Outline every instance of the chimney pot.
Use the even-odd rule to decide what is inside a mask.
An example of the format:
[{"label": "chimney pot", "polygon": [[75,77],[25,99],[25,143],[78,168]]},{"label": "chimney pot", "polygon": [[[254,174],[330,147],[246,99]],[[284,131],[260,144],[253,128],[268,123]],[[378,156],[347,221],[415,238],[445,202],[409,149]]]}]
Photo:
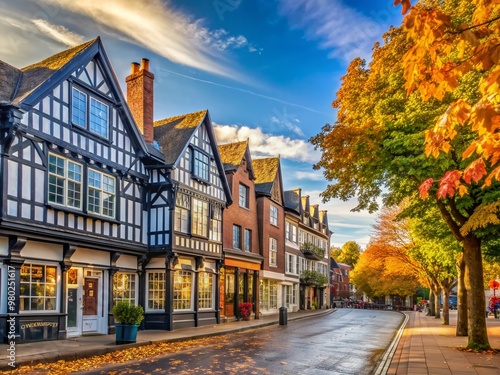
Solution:
[{"label": "chimney pot", "polygon": [[135,62],[132,62],[131,67],[131,74],[135,74],[135,73],[139,72],[140,67],[139,63]]},{"label": "chimney pot", "polygon": [[142,70],[149,71],[149,59],[143,58],[142,59]]}]

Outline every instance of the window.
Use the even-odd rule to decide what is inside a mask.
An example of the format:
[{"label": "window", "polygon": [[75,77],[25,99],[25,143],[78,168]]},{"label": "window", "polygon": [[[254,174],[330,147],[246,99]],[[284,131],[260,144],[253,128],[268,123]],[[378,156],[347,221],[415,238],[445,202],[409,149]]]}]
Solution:
[{"label": "window", "polygon": [[286,272],[288,273],[297,274],[296,269],[296,256],[292,254],[287,253],[286,256]]},{"label": "window", "polygon": [[[105,138],[108,138],[109,106],[94,98],[90,97],[90,108],[88,108],[89,101],[87,95],[73,87],[72,92],[72,120],[73,124],[86,128],[93,133]],[[91,116],[88,118],[88,113]]]},{"label": "window", "polygon": [[273,238],[270,238],[269,245],[269,265],[272,266],[277,266],[277,239]]},{"label": "window", "polygon": [[201,236],[208,237],[207,233],[208,231],[208,202],[204,201],[194,198],[192,198],[192,234]]},{"label": "window", "polygon": [[273,280],[265,279],[260,279],[260,310],[277,310],[277,297],[278,285],[277,281]]},{"label": "window", "polygon": [[211,210],[210,231],[210,240],[221,242],[222,224],[222,211],[220,206],[214,205],[213,205]]},{"label": "window", "polygon": [[286,285],[285,288],[285,298],[286,306],[289,308],[297,303],[296,300],[296,290],[294,285]]},{"label": "window", "polygon": [[20,271],[20,302],[19,311],[55,311],[57,306],[56,300],[57,290],[57,267],[37,264],[23,264]]},{"label": "window", "polygon": [[292,242],[296,243],[297,241],[297,227],[291,223],[287,222],[285,223],[286,233],[286,239]]},{"label": "window", "polygon": [[249,188],[246,186],[242,184],[240,184],[239,187],[239,205],[240,207],[249,208]]},{"label": "window", "polygon": [[115,303],[119,301],[127,301],[135,305],[136,303],[136,274],[130,273],[117,272],[113,277],[113,300]]},{"label": "window", "polygon": [[206,154],[196,149],[193,149],[193,175],[198,178],[207,182],[209,181],[209,156]]},{"label": "window", "polygon": [[176,202],[174,224],[174,230],[185,233],[189,233],[189,228],[190,206],[190,198],[187,194],[178,193],[176,198]]},{"label": "window", "polygon": [[252,231],[248,229],[245,229],[244,232],[244,250],[248,252],[251,251],[251,243]]},{"label": "window", "polygon": [[278,224],[278,208],[272,205],[270,207],[270,223],[273,225],[277,226]]},{"label": "window", "polygon": [[241,251],[241,227],[237,225],[233,225],[233,248],[236,249],[240,249]]},{"label": "window", "polygon": [[176,270],[174,273],[173,301],[173,306],[174,310],[181,310],[192,309],[191,305],[192,285],[192,272],[183,270]]},{"label": "window", "polygon": [[49,158],[48,196],[48,200],[49,202],[73,208],[81,209],[82,203],[82,166],[66,159],[50,153]]},{"label": "window", "polygon": [[199,284],[198,305],[199,309],[213,309],[213,292],[214,290],[213,285],[214,274],[207,272],[200,272],[199,275]]},{"label": "window", "polygon": [[89,168],[88,177],[88,211],[94,213],[101,215],[112,217],[115,215],[115,178],[106,174],[90,169]]},{"label": "window", "polygon": [[149,310],[164,310],[165,308],[165,271],[161,272],[149,272],[148,275],[147,308]]}]

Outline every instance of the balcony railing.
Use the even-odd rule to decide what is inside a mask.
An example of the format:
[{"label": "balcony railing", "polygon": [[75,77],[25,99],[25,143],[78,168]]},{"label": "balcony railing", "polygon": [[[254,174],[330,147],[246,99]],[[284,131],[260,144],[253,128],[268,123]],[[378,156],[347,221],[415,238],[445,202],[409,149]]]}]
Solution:
[{"label": "balcony railing", "polygon": [[306,258],[315,260],[319,260],[323,258],[324,258],[324,250],[321,248],[309,242],[305,242],[307,243],[303,243],[300,247],[301,252],[303,253]]}]

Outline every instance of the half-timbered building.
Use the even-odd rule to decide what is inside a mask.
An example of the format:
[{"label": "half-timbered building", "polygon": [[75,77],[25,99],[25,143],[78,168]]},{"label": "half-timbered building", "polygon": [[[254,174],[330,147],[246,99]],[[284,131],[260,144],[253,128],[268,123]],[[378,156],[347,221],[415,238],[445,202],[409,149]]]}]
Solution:
[{"label": "half-timbered building", "polygon": [[7,320],[13,317],[18,341],[48,340],[89,333],[109,333],[113,324],[110,312],[113,300],[126,300],[139,303],[139,287],[138,260],[147,256],[148,244],[144,231],[146,214],[143,208],[145,189],[149,179],[148,166],[163,163],[161,154],[145,143],[129,110],[101,41],[97,39],[57,54],[35,64],[19,69],[0,61],[0,177],[0,257],[4,263],[0,266],[0,334],[5,337],[8,329]]},{"label": "half-timbered building", "polygon": [[148,189],[147,208],[149,215],[147,226],[149,253],[142,263],[144,282],[145,329],[172,329],[220,323],[219,290],[219,273],[223,258],[222,235],[222,212],[231,202],[231,195],[218,150],[208,110],[162,119],[153,123],[149,120],[153,103],[150,93],[147,70],[132,66],[132,76],[127,77],[129,103],[139,124],[141,116],[146,119],[142,131],[146,138],[153,137],[153,145],[165,155],[164,163],[149,167],[151,178]]},{"label": "half-timbered building", "polygon": [[221,314],[227,320],[240,318],[238,309],[239,303],[248,302],[253,303],[253,314],[254,318],[259,318],[259,297],[258,292],[259,282],[259,274],[263,258],[260,252],[258,232],[258,216],[254,182],[254,172],[249,148],[248,141],[219,145],[219,150],[229,184],[231,188],[232,196],[239,198],[224,212],[223,229],[224,266],[221,271]]}]

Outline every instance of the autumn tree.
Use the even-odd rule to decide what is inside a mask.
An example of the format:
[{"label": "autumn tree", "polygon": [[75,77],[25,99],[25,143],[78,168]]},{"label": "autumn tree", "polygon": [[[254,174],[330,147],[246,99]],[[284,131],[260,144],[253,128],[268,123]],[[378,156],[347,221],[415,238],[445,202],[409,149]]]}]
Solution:
[{"label": "autumn tree", "polygon": [[[431,202],[438,208],[449,229],[463,247],[463,272],[469,309],[468,322],[468,348],[489,348],[484,311],[485,305],[483,289],[481,253],[483,245],[497,235],[498,225],[494,223],[499,192],[497,180],[488,180],[490,185],[479,184],[475,176],[480,172],[464,173],[470,162],[461,158],[465,151],[471,152],[471,144],[479,139],[479,133],[471,126],[454,127],[448,140],[448,152],[438,152],[436,158],[429,158],[434,152],[424,145],[425,140],[434,139],[429,132],[448,110],[450,121],[464,116],[454,102],[478,102],[477,88],[489,72],[474,70],[457,80],[455,85],[428,84],[428,90],[451,90],[441,97],[430,96],[420,89],[420,82],[433,71],[420,70],[420,61],[411,62],[411,52],[418,43],[423,51],[429,46],[419,43],[419,32],[410,30],[412,26],[432,29],[441,19],[429,17],[425,19],[413,17],[413,23],[389,30],[384,36],[384,45],[375,45],[370,64],[358,58],[351,62],[333,104],[338,110],[336,124],[326,126],[310,141],[322,151],[322,158],[314,167],[324,169],[325,178],[331,182],[323,193],[324,198],[358,199],[358,205],[353,209],[374,211],[379,208],[377,198],[382,197],[384,205],[398,205],[405,197],[410,199],[409,211],[419,211],[421,202],[416,194],[423,181],[427,181],[421,191],[430,192]],[[474,23],[473,15],[479,3],[462,0],[424,1],[428,8],[448,14],[452,24]],[[418,89],[409,90],[408,79],[412,69],[426,73],[411,82],[418,84]],[[436,194],[442,187],[434,184],[442,175],[445,180],[445,196]],[[452,171],[464,171],[463,177],[457,185],[456,173]],[[460,57],[449,49],[450,57]],[[448,193],[458,191],[466,195]],[[465,189],[459,184],[468,184]]]},{"label": "autumn tree", "polygon": [[334,259],[339,262],[347,264],[353,267],[355,267],[361,253],[361,246],[354,241],[348,241],[342,246],[340,254]]},{"label": "autumn tree", "polygon": [[338,257],[341,254],[342,250],[342,249],[338,247],[332,246],[330,249],[330,257],[334,258],[336,261]]}]

